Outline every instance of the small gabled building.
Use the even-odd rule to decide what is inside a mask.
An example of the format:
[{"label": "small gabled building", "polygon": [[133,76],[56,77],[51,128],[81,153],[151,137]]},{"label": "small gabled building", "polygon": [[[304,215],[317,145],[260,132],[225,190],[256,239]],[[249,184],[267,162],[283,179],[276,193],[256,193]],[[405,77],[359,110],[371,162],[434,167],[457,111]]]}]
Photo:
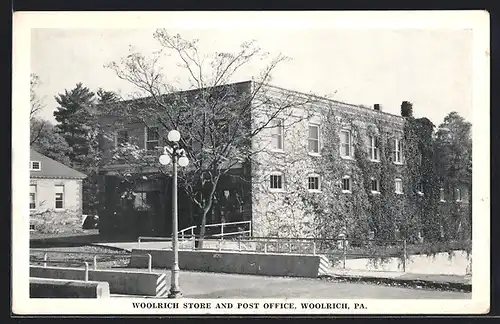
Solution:
[{"label": "small gabled building", "polygon": [[81,216],[82,213],[82,182],[86,175],[46,156],[41,154],[33,149],[31,149],[29,166],[30,170],[30,181],[29,204],[30,212],[33,213],[48,211],[63,212],[61,211],[72,212]]}]

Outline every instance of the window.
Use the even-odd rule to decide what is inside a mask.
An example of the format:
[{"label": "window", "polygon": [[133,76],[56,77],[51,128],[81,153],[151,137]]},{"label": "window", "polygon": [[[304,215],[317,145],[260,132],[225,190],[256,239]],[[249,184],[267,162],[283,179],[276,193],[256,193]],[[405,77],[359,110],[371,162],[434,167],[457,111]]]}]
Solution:
[{"label": "window", "polygon": [[395,139],[393,140],[392,153],[392,158],[394,163],[402,163],[402,141],[399,139]]},{"label": "window", "polygon": [[344,176],[342,179],[342,192],[348,193],[347,192],[351,193],[351,178],[348,176]]},{"label": "window", "polygon": [[270,177],[270,189],[275,190],[283,190],[283,175],[278,173],[274,174],[271,174]]},{"label": "window", "polygon": [[147,192],[136,192],[135,194],[134,203],[134,207],[136,210],[145,211],[150,209],[150,206],[147,200]]},{"label": "window", "polygon": [[319,191],[320,189],[320,177],[317,175],[309,175],[308,178],[308,190],[313,191]]},{"label": "window", "polygon": [[154,151],[159,144],[159,132],[158,127],[154,126],[156,127],[146,127],[145,142],[146,150],[149,151]]},{"label": "window", "polygon": [[41,162],[39,161],[30,161],[30,171],[40,171],[41,169]]},{"label": "window", "polygon": [[55,188],[55,208],[58,209],[63,209],[64,207],[64,186],[62,185],[56,185]]},{"label": "window", "polygon": [[283,120],[279,119],[275,119],[273,124],[274,124],[273,128],[272,129],[272,148],[276,150],[283,150],[283,137],[284,129]]},{"label": "window", "polygon": [[29,196],[30,200],[29,204],[29,208],[32,210],[36,209],[36,185],[30,185],[30,191]]},{"label": "window", "polygon": [[379,141],[377,137],[375,136],[370,136],[370,145],[369,150],[372,162],[373,161],[379,161],[379,151],[380,153],[379,145]]},{"label": "window", "polygon": [[455,190],[455,198],[457,202],[463,201],[462,200],[462,194],[461,189],[457,188]]},{"label": "window", "polygon": [[349,130],[342,130],[340,133],[341,146],[340,151],[341,149],[341,157],[352,157],[353,153],[351,139],[351,134]]},{"label": "window", "polygon": [[121,145],[129,142],[129,135],[127,130],[121,130],[117,132],[116,137],[115,146],[117,147]]},{"label": "window", "polygon": [[395,193],[397,194],[401,194],[403,193],[402,180],[398,178],[396,178],[395,181]]},{"label": "window", "polygon": [[440,200],[441,202],[445,202],[445,190],[442,188],[440,188]]},{"label": "window", "polygon": [[308,148],[309,153],[319,153],[319,125],[315,125],[311,124],[309,126]]},{"label": "window", "polygon": [[371,180],[371,192],[374,193],[378,193],[380,192],[379,181],[378,179],[372,177]]}]

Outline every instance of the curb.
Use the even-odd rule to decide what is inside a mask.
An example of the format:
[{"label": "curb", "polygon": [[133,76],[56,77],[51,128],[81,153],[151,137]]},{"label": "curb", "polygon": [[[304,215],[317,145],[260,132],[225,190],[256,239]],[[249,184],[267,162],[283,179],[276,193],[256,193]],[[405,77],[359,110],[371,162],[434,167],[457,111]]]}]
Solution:
[{"label": "curb", "polygon": [[438,290],[456,291],[465,292],[472,292],[472,286],[470,283],[454,282],[437,281],[417,279],[386,278],[380,277],[343,276],[341,275],[321,275],[319,279],[335,282],[364,283],[368,283],[391,286],[398,286],[410,288],[422,288]]},{"label": "curb", "polygon": [[89,243],[88,245],[94,246],[102,248],[106,248],[111,250],[127,252],[127,253],[131,254],[131,250],[125,249],[127,248],[122,248],[110,245],[106,245],[105,243]]}]

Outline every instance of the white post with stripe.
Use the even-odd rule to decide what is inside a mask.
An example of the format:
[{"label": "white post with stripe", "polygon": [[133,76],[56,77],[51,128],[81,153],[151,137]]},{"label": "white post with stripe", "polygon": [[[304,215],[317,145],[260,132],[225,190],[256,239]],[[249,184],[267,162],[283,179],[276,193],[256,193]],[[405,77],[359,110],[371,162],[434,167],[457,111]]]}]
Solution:
[{"label": "white post with stripe", "polygon": [[168,291],[169,286],[167,281],[167,277],[166,273],[162,273],[158,278],[157,280],[156,287],[156,297],[164,297],[168,296],[168,295],[169,289]]}]

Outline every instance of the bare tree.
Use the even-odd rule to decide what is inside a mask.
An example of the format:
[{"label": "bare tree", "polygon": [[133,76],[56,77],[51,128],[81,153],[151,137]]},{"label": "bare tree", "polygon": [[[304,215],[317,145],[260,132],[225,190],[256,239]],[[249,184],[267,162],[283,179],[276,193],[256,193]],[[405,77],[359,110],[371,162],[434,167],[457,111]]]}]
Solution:
[{"label": "bare tree", "polygon": [[40,85],[40,78],[35,74],[31,73],[30,76],[30,124],[31,132],[30,141],[30,145],[36,142],[43,130],[46,125],[46,122],[37,118],[39,112],[44,106],[41,99],[39,97],[36,92],[36,88]]},{"label": "bare tree", "polygon": [[[289,58],[280,54],[274,57],[270,56],[252,42],[244,42],[236,53],[216,53],[211,56],[202,55],[196,40],[185,40],[180,35],[172,36],[164,29],[158,29],[153,36],[161,46],[161,51],[155,53],[149,58],[134,51],[119,62],[113,62],[108,65],[120,79],[128,81],[139,90],[134,100],[112,105],[110,113],[121,116],[119,123],[140,122],[149,126],[156,126],[161,129],[160,133],[165,134],[172,129],[177,129],[182,134],[180,144],[185,150],[191,162],[189,167],[180,171],[180,183],[201,214],[200,234],[201,238],[199,247],[203,246],[207,216],[214,203],[214,197],[221,177],[231,174],[231,170],[241,168],[253,158],[260,149],[254,146],[251,140],[264,130],[273,127],[273,122],[276,118],[287,119],[298,109],[306,112],[319,99],[315,96],[302,94],[268,86],[272,73],[280,63],[285,62]],[[125,161],[128,168],[127,174],[150,168],[164,174],[170,173],[158,164],[158,154],[151,153],[151,148],[139,149],[140,145],[129,143],[118,147],[115,157]],[[174,53],[180,61],[179,65],[186,73],[191,90],[179,91],[162,71],[161,58],[164,53]],[[239,70],[257,61],[266,62],[264,67],[252,82],[230,83]],[[302,118],[307,118],[307,112]]]}]

